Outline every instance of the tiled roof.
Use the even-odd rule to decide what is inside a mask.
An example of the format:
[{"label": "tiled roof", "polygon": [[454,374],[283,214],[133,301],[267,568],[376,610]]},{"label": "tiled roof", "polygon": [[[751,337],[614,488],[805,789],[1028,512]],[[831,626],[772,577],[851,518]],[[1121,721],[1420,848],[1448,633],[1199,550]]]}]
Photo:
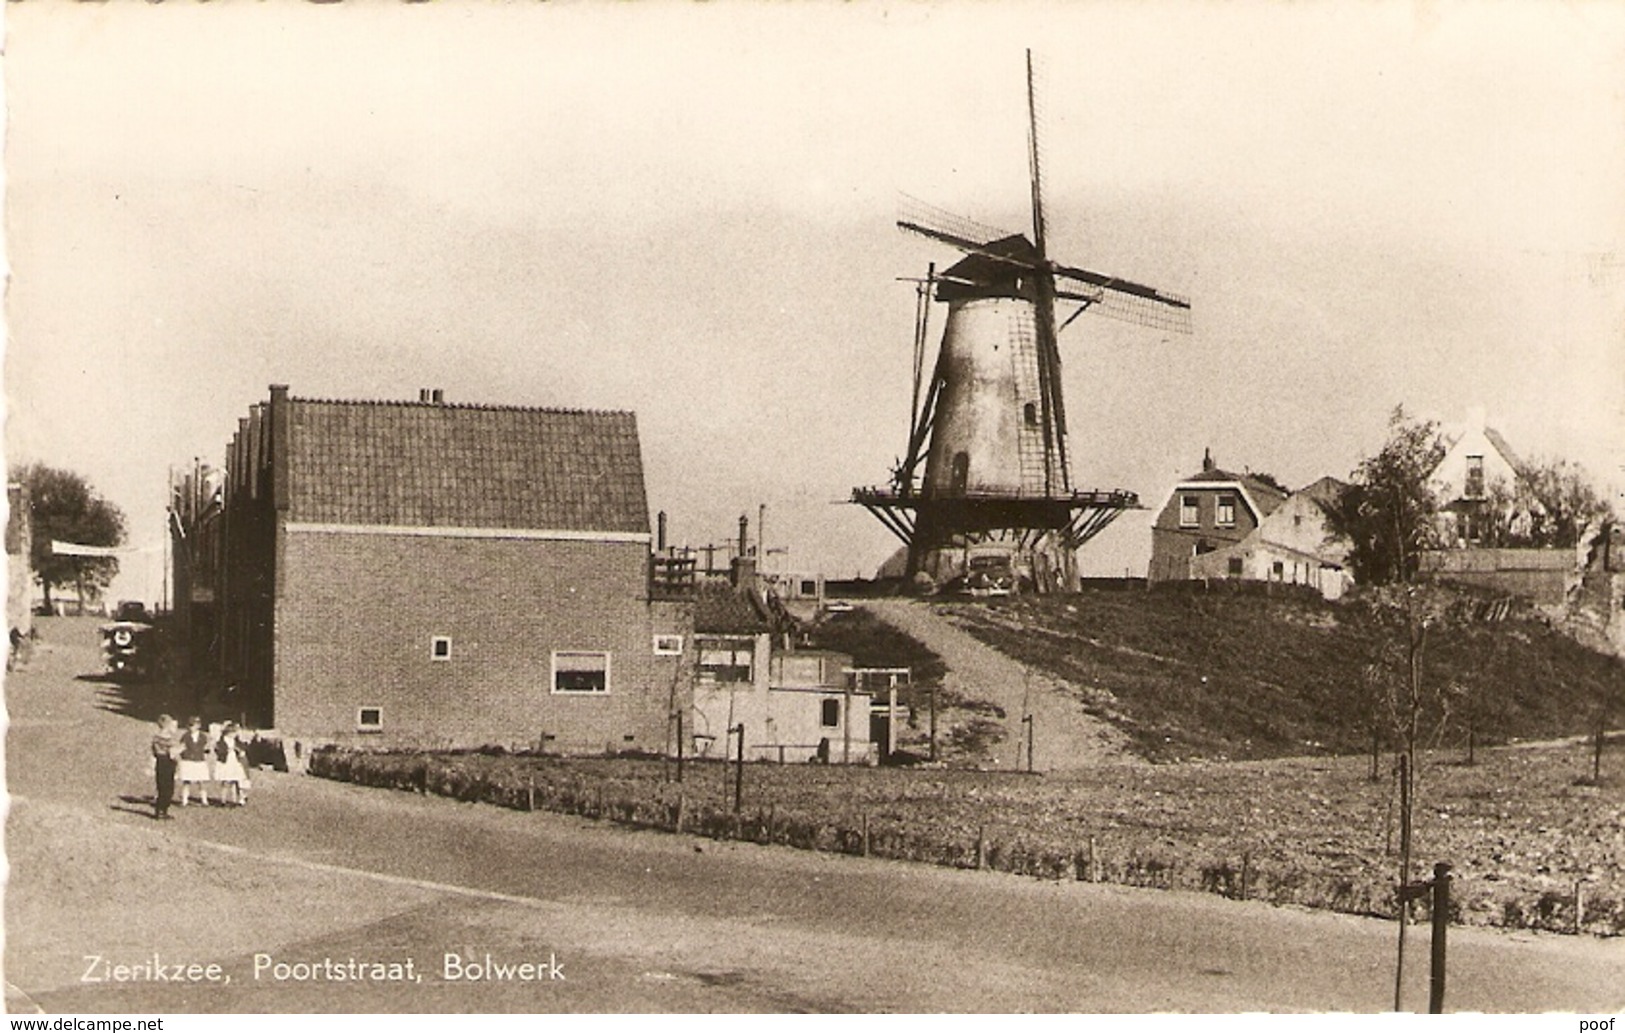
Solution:
[{"label": "tiled roof", "polygon": [[1335,508],[1343,494],[1349,486],[1333,476],[1324,476],[1301,489],[1296,493],[1308,497],[1328,512]]},{"label": "tiled roof", "polygon": [[445,404],[291,399],[288,404],[289,518],[304,522],[648,533],[649,522],[635,418],[633,413]]},{"label": "tiled roof", "polygon": [[771,631],[771,625],[753,593],[737,589],[726,581],[704,581],[698,588],[695,602],[694,629],[697,634],[754,634]]}]

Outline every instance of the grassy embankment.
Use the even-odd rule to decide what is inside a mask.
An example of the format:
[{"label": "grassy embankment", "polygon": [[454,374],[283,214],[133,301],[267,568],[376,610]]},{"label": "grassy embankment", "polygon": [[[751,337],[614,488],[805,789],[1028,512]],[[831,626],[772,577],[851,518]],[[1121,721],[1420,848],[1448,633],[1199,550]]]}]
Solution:
[{"label": "grassy embankment", "polygon": [[[1072,686],[1084,708],[1122,727],[1142,754],[1153,761],[1249,759],[1368,751],[1372,738],[1374,686],[1367,669],[1385,655],[1388,678],[1399,671],[1404,633],[1358,599],[1335,604],[1295,593],[1240,593],[1215,591],[1089,592],[1065,597],[1019,598],[984,604],[944,604],[944,609],[967,631],[1008,655]],[[1525,609],[1504,619],[1445,622],[1429,631],[1423,651],[1427,704],[1420,721],[1424,745],[1465,747],[1470,732],[1480,744],[1549,739],[1592,732],[1607,700],[1616,721],[1625,717],[1625,664],[1582,647]]]}]

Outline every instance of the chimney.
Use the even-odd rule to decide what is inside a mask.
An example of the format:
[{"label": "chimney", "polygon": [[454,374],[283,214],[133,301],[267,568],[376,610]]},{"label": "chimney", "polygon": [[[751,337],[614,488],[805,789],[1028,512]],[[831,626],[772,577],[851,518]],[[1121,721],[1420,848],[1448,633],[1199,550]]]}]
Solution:
[{"label": "chimney", "polygon": [[657,530],[656,549],[658,553],[665,554],[667,547],[667,513],[664,511],[659,511],[657,515]]},{"label": "chimney", "polygon": [[433,404],[440,405],[444,403],[443,389],[436,388],[431,391],[431,400]]},{"label": "chimney", "polygon": [[746,558],[748,551],[748,518],[745,514],[740,516],[739,521],[738,541],[737,556],[741,559]]},{"label": "chimney", "polygon": [[1215,464],[1210,452],[1210,448],[1204,448],[1204,455],[1202,463],[1202,468],[1203,472],[1210,472],[1215,468]]}]

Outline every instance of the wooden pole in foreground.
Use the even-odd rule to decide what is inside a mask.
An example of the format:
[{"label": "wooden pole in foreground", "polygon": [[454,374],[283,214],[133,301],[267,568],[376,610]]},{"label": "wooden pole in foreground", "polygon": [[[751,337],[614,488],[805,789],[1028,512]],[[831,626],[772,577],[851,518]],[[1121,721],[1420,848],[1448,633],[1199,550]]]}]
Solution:
[{"label": "wooden pole in foreground", "polygon": [[1450,864],[1441,862],[1435,864],[1432,885],[1432,933],[1429,1014],[1442,1014],[1446,977],[1446,937],[1449,915],[1450,887]]},{"label": "wooden pole in foreground", "polygon": [[736,814],[740,812],[742,805],[742,790],[745,744],[745,726],[743,722],[735,727],[738,735],[738,750],[735,776],[735,791],[734,810]]},{"label": "wooden pole in foreground", "polygon": [[937,710],[937,687],[931,686],[929,694],[930,718],[930,760],[935,763],[938,759]]}]

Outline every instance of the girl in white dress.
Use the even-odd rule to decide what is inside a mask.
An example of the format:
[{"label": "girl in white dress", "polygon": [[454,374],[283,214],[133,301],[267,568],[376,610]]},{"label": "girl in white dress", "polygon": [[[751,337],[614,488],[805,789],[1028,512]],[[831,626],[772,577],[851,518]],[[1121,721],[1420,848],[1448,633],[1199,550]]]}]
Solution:
[{"label": "girl in white dress", "polygon": [[246,804],[246,793],[250,785],[246,763],[246,751],[239,739],[237,728],[234,723],[226,722],[215,748],[215,777],[220,789],[222,801],[241,806]]},{"label": "girl in white dress", "polygon": [[196,785],[202,805],[208,806],[208,784],[210,779],[209,740],[199,717],[194,716],[189,719],[186,731],[179,739],[180,748],[177,778],[181,785],[180,806],[188,807],[191,788]]}]

